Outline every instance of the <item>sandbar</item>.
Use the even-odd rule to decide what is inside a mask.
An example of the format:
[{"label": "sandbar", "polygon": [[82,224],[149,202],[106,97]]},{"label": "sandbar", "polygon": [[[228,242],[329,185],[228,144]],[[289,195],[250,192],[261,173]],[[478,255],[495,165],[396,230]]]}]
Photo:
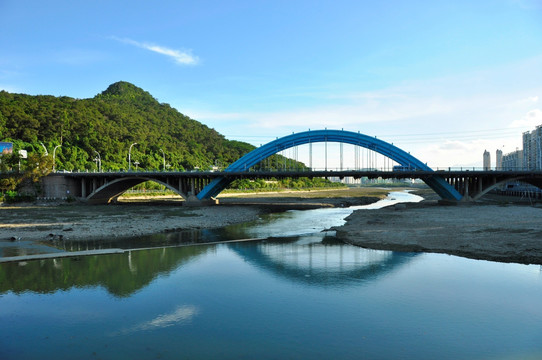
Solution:
[{"label": "sandbar", "polygon": [[347,217],[344,225],[336,228],[338,238],[347,243],[366,248],[393,251],[442,253],[475,259],[526,264],[542,264],[542,208],[526,204],[494,204],[486,202],[458,204],[445,206],[434,201],[424,201],[420,203],[389,207],[377,210],[357,210]]}]

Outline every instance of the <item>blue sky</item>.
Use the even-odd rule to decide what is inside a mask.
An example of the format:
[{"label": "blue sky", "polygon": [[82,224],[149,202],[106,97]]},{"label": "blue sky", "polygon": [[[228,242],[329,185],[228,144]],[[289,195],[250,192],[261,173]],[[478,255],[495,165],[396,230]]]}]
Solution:
[{"label": "blue sky", "polygon": [[160,101],[234,139],[258,145],[293,132],[325,128],[358,131],[394,143],[434,167],[481,165],[483,151],[501,149],[506,153],[521,147],[521,133],[542,124],[542,0],[412,1],[155,1],[51,1],[0,0],[0,89],[12,92],[89,98],[105,90],[111,83],[122,80],[143,88]]}]

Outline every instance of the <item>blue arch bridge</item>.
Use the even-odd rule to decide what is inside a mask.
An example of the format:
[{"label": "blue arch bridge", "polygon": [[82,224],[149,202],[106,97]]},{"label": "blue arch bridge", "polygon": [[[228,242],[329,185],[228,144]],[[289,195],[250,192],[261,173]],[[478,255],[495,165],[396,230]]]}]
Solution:
[{"label": "blue arch bridge", "polygon": [[[475,200],[489,191],[507,182],[520,181],[542,188],[542,172],[529,170],[507,171],[449,170],[434,170],[407,152],[389,143],[376,138],[356,132],[326,129],[301,132],[282,137],[263,145],[242,157],[222,171],[172,172],[157,171],[150,172],[53,173],[45,178],[43,186],[45,196],[51,198],[63,198],[69,196],[91,203],[102,204],[113,202],[128,189],[146,181],[153,181],[164,185],[181,196],[191,204],[203,204],[216,203],[214,198],[233,181],[237,179],[259,179],[307,177],[361,178],[404,179],[421,179],[444,200],[453,202]],[[256,166],[263,163],[273,155],[306,144],[310,147],[309,170],[255,170]],[[342,170],[342,144],[352,144],[357,150],[365,148],[375,154],[379,154],[399,165],[383,170],[367,167],[359,168],[360,156],[356,151],[356,169]],[[327,169],[327,143],[341,143],[341,168],[332,170]],[[312,147],[313,143],[324,143],[326,167],[322,170],[312,170]]]}]

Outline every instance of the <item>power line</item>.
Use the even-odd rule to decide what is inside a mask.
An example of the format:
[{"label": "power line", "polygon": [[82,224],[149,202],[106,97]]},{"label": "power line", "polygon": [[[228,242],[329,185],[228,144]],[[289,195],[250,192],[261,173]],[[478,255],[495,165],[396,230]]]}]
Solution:
[{"label": "power line", "polygon": [[[485,134],[486,137],[492,134],[497,135],[499,132],[501,136],[510,135],[521,135],[521,133],[525,131],[525,127],[510,127],[506,128],[498,128],[464,131],[446,131],[440,132],[418,133],[405,133],[377,135],[378,138],[386,138],[411,137],[415,139],[425,137],[432,137],[440,135],[442,136],[462,134],[460,137],[454,136],[454,138],[467,138],[479,136],[475,134]],[[284,134],[280,135],[249,135],[231,134],[227,134],[226,137],[237,138],[275,138],[284,136]],[[365,134],[369,135],[373,136],[373,134]]]}]

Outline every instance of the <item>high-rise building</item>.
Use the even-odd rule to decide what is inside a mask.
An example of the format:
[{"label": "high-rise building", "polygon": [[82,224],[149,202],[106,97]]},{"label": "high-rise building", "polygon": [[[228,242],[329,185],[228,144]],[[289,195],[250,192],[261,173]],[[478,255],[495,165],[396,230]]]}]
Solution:
[{"label": "high-rise building", "polygon": [[523,154],[523,150],[517,150],[513,152],[503,155],[502,160],[502,170],[519,170],[523,169],[523,160],[524,156]]},{"label": "high-rise building", "polygon": [[538,125],[534,131],[528,132],[523,133],[523,165],[525,169],[530,170],[542,170],[542,125]]},{"label": "high-rise building", "polygon": [[496,149],[496,163],[495,170],[502,170],[503,156],[502,150],[498,149],[497,151]]},{"label": "high-rise building", "polygon": [[483,169],[486,170],[486,171],[491,169],[491,163],[490,154],[486,149],[483,154]]}]

